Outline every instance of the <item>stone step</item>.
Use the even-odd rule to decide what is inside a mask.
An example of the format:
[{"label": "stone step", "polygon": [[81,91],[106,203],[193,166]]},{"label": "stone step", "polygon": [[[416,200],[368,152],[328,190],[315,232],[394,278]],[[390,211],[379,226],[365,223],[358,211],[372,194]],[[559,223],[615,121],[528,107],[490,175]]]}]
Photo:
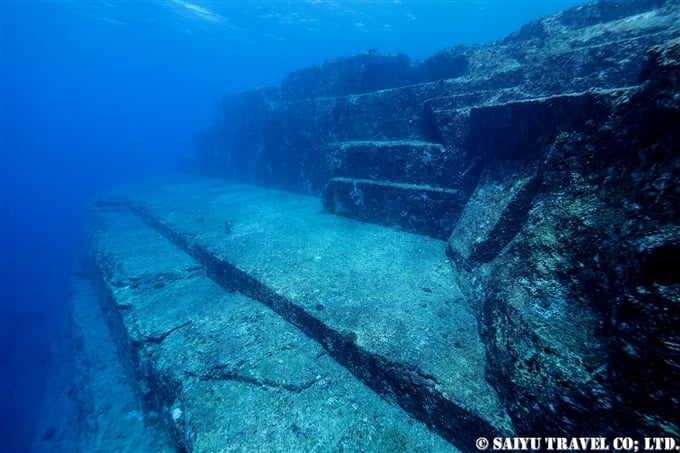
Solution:
[{"label": "stone step", "polygon": [[537,160],[539,153],[545,152],[544,147],[557,140],[563,142],[569,139],[571,133],[594,117],[604,117],[613,100],[631,95],[631,88],[608,89],[522,100],[472,108],[467,114],[466,134],[469,138],[469,147],[475,155],[480,156],[484,165],[476,190],[470,197],[449,240],[448,254],[460,269],[479,266],[496,257],[524,225],[534,197],[542,184],[542,176],[536,165],[522,165],[529,160]]},{"label": "stone step", "polygon": [[443,240],[448,238],[468,196],[457,190],[423,185],[407,184],[363,179],[343,178],[337,177],[329,180],[323,192],[322,201],[325,208],[331,213],[358,220],[401,229],[410,232],[424,235]]},{"label": "stone step", "polygon": [[467,145],[466,141],[469,130],[469,115],[471,108],[476,107],[526,98],[527,95],[522,93],[521,89],[515,87],[502,89],[467,92],[459,94],[441,96],[425,101],[423,107],[425,122],[431,135],[431,140],[441,143],[451,150],[456,150],[455,155],[459,162],[464,160],[463,155]]},{"label": "stone step", "polygon": [[433,125],[437,130],[445,146],[422,141],[358,141],[334,143],[327,150],[332,176],[324,187],[323,204],[329,212],[367,222],[399,227],[404,230],[441,239],[448,238],[475,186],[484,162],[499,157],[510,159],[526,158],[560,133],[566,134],[567,130],[559,131],[557,125],[568,129],[570,124],[584,123],[606,105],[608,97],[629,89],[619,88],[513,101],[502,104],[485,105],[447,109],[467,102],[482,100],[480,96],[447,97],[429,101],[429,105],[444,108],[430,110]]},{"label": "stone step", "polygon": [[[139,379],[139,390],[146,404],[146,417],[160,419],[176,441],[178,451],[206,452],[223,451],[457,451],[454,447],[403,412],[398,406],[389,404],[332,359],[319,343],[309,338],[267,306],[238,292],[227,292],[208,277],[200,264],[122,205],[103,201],[93,208],[94,225],[90,252],[105,295],[102,301],[128,366]],[[167,214],[174,218],[193,218],[198,228],[211,219],[194,217],[197,205]],[[233,237],[244,233],[235,216]],[[220,216],[220,239],[228,239]],[[322,301],[330,311],[335,310],[327,299]],[[230,286],[235,282],[223,280],[222,285]]]},{"label": "stone step", "polygon": [[[531,203],[541,185],[541,176],[535,171],[525,170],[521,172],[506,163],[500,164],[493,160],[483,171],[477,189],[468,202],[450,238],[447,253],[458,268],[468,270],[468,268],[481,266],[496,257],[521,229],[529,214]],[[492,178],[488,175],[508,174],[505,179]]]},{"label": "stone step", "polygon": [[[461,294],[445,254],[445,242],[323,213],[316,198],[285,192],[201,178],[187,179],[132,188],[110,195],[120,199],[144,220],[201,263],[210,277],[224,287],[261,302],[322,346],[325,351],[370,387],[434,429],[461,450],[475,452],[474,441],[481,436],[511,435],[513,428],[497,395],[485,378],[485,351],[478,335],[476,319]],[[204,301],[203,292],[193,289],[185,297],[191,299],[199,295]],[[171,325],[182,326],[187,320],[178,320]]]},{"label": "stone step", "polygon": [[488,90],[469,92],[451,95],[440,96],[429,99],[424,103],[427,109],[435,111],[441,111],[463,109],[492,103],[505,102],[519,98],[523,96],[521,92],[517,91],[517,88],[507,88],[509,89]]},{"label": "stone step", "polygon": [[453,157],[449,151],[440,144],[420,141],[399,140],[401,141],[354,141],[330,143],[327,148],[327,160],[330,177],[347,177],[359,179],[384,180],[401,183],[439,186],[444,187],[451,183],[451,176],[452,169],[450,163],[454,161]]},{"label": "stone step", "polygon": [[[680,16],[680,8],[675,7],[675,11],[656,20],[653,13],[644,14],[650,18],[630,28],[630,17],[619,23],[612,23],[610,33],[606,28],[595,31],[605,35],[594,34],[589,36],[590,30],[584,30],[581,42],[556,42],[551,45],[524,46],[508,55],[513,46],[482,47],[472,50],[471,60],[478,60],[477,64],[468,76],[418,85],[409,89],[418,91],[426,109],[446,111],[553,95],[636,84],[644,61],[644,50],[673,38],[677,33],[675,24]],[[612,38],[617,32],[623,35]],[[562,41],[563,37],[558,36],[556,41]],[[629,31],[621,31],[627,26]]]},{"label": "stone step", "polygon": [[[354,95],[281,103],[286,106],[285,114],[307,115],[306,122],[313,124],[315,134],[333,141],[368,140],[423,140],[422,101],[422,86],[406,86],[398,88]],[[295,124],[305,124],[303,121]]]},{"label": "stone step", "polygon": [[485,161],[492,159],[503,159],[513,161],[530,159],[545,146],[561,135],[560,140],[566,140],[572,130],[592,122],[592,118],[605,114],[608,110],[610,101],[623,95],[629,96],[633,89],[630,86],[605,90],[593,90],[529,99],[513,102],[472,108],[469,114],[468,137],[470,151]]},{"label": "stone step", "polygon": [[425,116],[430,127],[433,132],[432,138],[440,142],[449,149],[456,150],[454,154],[456,163],[463,161],[467,146],[467,136],[469,132],[469,123],[470,107],[464,107],[457,109],[439,109],[427,110],[428,106],[426,104]]}]

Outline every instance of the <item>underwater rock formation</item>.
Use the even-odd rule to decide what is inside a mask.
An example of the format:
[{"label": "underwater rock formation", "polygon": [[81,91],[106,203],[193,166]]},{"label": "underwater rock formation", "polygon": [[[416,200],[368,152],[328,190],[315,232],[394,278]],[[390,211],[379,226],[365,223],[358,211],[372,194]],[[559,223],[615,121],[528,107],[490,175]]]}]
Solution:
[{"label": "underwater rock formation", "polygon": [[[678,389],[680,339],[675,331],[678,318],[679,172],[677,152],[679,115],[678,46],[680,7],[671,1],[622,2],[604,1],[564,11],[531,23],[499,42],[482,46],[453,48],[397,71],[380,87],[365,71],[351,70],[365,60],[380,64],[373,53],[347,58],[294,74],[280,87],[235,94],[222,100],[222,118],[206,136],[199,149],[200,161],[218,175],[322,196],[324,206],[333,213],[449,240],[448,251],[467,299],[475,307],[487,353],[487,377],[499,393],[519,433],[680,434]],[[298,89],[293,96],[286,84],[304,79],[306,86],[325,85],[306,96]],[[402,56],[383,56],[385,69],[405,62]],[[340,85],[328,72],[353,80]]]},{"label": "underwater rock formation", "polygon": [[[678,348],[678,297],[677,258],[678,185],[680,174],[677,146],[680,142],[677,76],[670,67],[677,62],[679,40],[651,49],[640,87],[565,95],[473,109],[469,138],[486,162],[478,184],[450,238],[448,251],[459,272],[459,281],[480,309],[480,324],[487,349],[488,377],[505,397],[506,405],[519,432],[536,432],[537,425],[547,432],[565,435],[576,432],[609,436],[622,432],[651,437],[660,431],[678,433]],[[540,138],[529,132],[506,139],[514,130],[541,131]]]},{"label": "underwater rock formation", "polygon": [[[198,177],[145,185],[103,195],[92,207],[93,227],[89,263],[101,286],[102,302],[149,412],[157,413],[183,450],[210,451],[250,440],[252,448],[275,445],[301,449],[457,449],[474,452],[478,435],[680,437],[680,265],[680,4],[661,0],[632,2],[602,1],[548,16],[491,45],[447,49],[422,62],[370,52],[295,72],[276,87],[250,90],[223,98],[219,122],[201,139],[198,153],[204,172],[222,179]],[[351,440],[318,426],[350,426]],[[226,415],[234,406],[242,409],[238,420]]]}]

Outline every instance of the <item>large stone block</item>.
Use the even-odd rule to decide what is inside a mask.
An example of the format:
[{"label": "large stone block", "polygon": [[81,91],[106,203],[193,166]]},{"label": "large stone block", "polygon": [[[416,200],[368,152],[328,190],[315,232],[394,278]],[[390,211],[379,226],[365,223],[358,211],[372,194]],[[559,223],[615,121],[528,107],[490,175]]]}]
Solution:
[{"label": "large stone block", "polygon": [[678,336],[673,326],[679,318],[677,273],[671,271],[677,247],[680,166],[677,156],[679,111],[676,80],[678,46],[673,42],[652,50],[641,87],[530,100],[474,109],[471,115],[471,144],[486,162],[477,188],[467,205],[449,241],[449,253],[458,270],[460,287],[480,313],[481,330],[488,354],[488,376],[502,396],[519,432],[571,435],[575,432],[612,436],[624,431],[639,436],[678,435],[680,424],[677,416]]},{"label": "large stone block", "polygon": [[454,164],[456,160],[450,151],[441,145],[435,143],[416,141],[365,141],[337,142],[329,144],[326,154],[329,177],[348,177],[358,179],[366,179],[379,180],[418,185],[429,185],[437,187],[448,187],[453,183],[452,176],[455,172]]},{"label": "large stone block", "polygon": [[359,220],[397,228],[443,240],[448,237],[464,206],[465,196],[457,190],[438,188],[430,186],[396,183],[381,181],[338,177],[329,180],[324,191],[322,199],[324,207],[331,213]]},{"label": "large stone block", "polygon": [[135,213],[198,261],[211,279],[231,291],[237,291],[271,309],[281,318],[311,338],[331,356],[377,393],[396,403],[462,450],[473,451],[476,437],[512,434],[512,426],[493,390],[485,379],[485,355],[472,313],[462,300],[444,253],[445,242],[342,218],[321,212],[317,199],[296,194],[202,179],[188,179],[127,190],[119,195]]},{"label": "large stone block", "polygon": [[[271,308],[232,289],[246,290],[225,276],[195,260],[119,203],[103,200],[93,208],[91,256],[96,278],[102,282],[101,300],[125,363],[136,380],[148,423],[161,422],[174,440],[177,451],[207,452],[222,451],[329,451],[344,449],[360,451],[457,451],[454,447],[362,384],[347,370],[334,361],[319,341],[311,339]],[[241,222],[235,224],[233,234],[243,234]],[[339,309],[324,299],[329,312]],[[198,205],[180,215],[192,216]],[[254,220],[232,217],[235,222]],[[205,273],[230,290],[226,291]],[[220,234],[225,235],[224,226],[220,224]],[[205,199],[204,192],[195,194]]]}]

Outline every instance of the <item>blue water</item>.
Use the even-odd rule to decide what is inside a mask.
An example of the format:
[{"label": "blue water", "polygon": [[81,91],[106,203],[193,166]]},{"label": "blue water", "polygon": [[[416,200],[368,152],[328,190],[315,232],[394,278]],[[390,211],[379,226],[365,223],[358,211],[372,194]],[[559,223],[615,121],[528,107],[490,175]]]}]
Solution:
[{"label": "blue water", "polygon": [[26,451],[42,400],[51,345],[59,342],[60,329],[68,315],[68,279],[76,264],[84,205],[93,193],[122,183],[181,168],[193,154],[198,134],[210,126],[216,116],[215,103],[223,95],[249,87],[276,83],[291,70],[319,63],[326,59],[376,49],[383,53],[404,52],[416,61],[448,46],[486,42],[498,39],[532,19],[574,5],[578,1],[356,2],[183,2],[30,2],[0,0],[1,61],[0,186],[0,406],[0,451]]}]

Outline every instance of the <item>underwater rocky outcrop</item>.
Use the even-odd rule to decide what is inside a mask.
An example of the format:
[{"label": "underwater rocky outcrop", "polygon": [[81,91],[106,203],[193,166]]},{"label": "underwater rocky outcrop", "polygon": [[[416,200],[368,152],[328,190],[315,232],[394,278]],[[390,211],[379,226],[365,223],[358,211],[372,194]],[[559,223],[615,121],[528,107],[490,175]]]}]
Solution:
[{"label": "underwater rocky outcrop", "polygon": [[217,175],[321,196],[328,212],[448,240],[448,253],[466,297],[475,308],[487,356],[487,377],[497,390],[516,427],[521,433],[680,435],[678,381],[680,366],[678,245],[680,240],[679,108],[680,8],[672,1],[600,2],[574,8],[533,22],[495,44],[447,49],[424,61],[409,64],[406,56],[370,53],[329,62],[291,74],[280,86],[234,94],[222,99],[220,120],[203,138],[199,152],[201,163]]},{"label": "underwater rocky outcrop", "polygon": [[161,422],[183,451],[211,451],[229,448],[318,450],[476,451],[476,437],[529,436],[680,437],[680,265],[680,4],[657,0],[632,2],[602,1],[567,10],[531,23],[494,44],[446,49],[422,62],[372,51],[294,72],[278,86],[232,94],[221,101],[219,121],[202,138],[197,152],[203,175],[145,184],[104,194],[93,203],[88,265],[98,284],[102,305],[126,366],[135,378],[146,412]]}]

